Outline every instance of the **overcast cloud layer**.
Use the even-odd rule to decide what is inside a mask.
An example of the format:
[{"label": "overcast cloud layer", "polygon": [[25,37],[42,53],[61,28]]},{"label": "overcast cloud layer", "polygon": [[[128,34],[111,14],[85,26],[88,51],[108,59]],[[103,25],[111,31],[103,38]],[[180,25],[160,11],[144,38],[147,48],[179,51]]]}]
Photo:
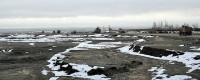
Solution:
[{"label": "overcast cloud layer", "polygon": [[167,20],[170,24],[180,24],[187,23],[191,24],[195,23],[199,23],[200,19],[200,0],[0,0],[0,27],[58,27],[56,26],[64,27],[86,27],[105,26],[109,25],[114,26],[123,26],[128,27],[133,26],[133,28],[137,28],[138,26],[147,27],[151,26],[152,22],[155,21]]}]

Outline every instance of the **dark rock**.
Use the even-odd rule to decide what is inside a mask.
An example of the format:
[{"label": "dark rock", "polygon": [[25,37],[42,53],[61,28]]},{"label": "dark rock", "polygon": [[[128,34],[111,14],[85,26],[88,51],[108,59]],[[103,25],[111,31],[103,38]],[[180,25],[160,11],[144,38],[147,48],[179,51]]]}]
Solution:
[{"label": "dark rock", "polygon": [[132,64],[143,65],[143,63],[139,61],[133,61],[131,62]]},{"label": "dark rock", "polygon": [[131,45],[130,46],[129,50],[133,49],[134,45],[133,44]]},{"label": "dark rock", "polygon": [[139,62],[139,65],[143,65],[143,63],[141,62]]},{"label": "dark rock", "polygon": [[116,70],[117,72],[117,67],[111,67],[108,69],[112,70]]},{"label": "dark rock", "polygon": [[[78,72],[78,70],[74,69],[73,69],[71,65],[60,60],[56,60],[56,63],[55,61],[54,66],[56,66],[60,65],[60,67],[59,71],[64,71],[69,75],[73,73]],[[69,65],[67,67],[63,67],[63,65]]]},{"label": "dark rock", "polygon": [[105,73],[105,72],[102,68],[98,68],[96,69],[92,69],[86,73],[89,75],[100,75]]},{"label": "dark rock", "polygon": [[193,58],[196,60],[200,60],[200,55],[197,56]]},{"label": "dark rock", "polygon": [[69,63],[67,67],[63,67],[63,65],[60,65],[60,67],[59,71],[64,71],[69,75],[73,73],[78,72],[78,70],[72,68],[72,67]]},{"label": "dark rock", "polygon": [[54,66],[60,65],[60,61],[56,60],[56,63],[55,61]]},{"label": "dark rock", "polygon": [[66,71],[68,75],[72,74],[73,73],[78,72],[78,70],[73,69],[71,65],[67,64],[69,65],[65,68],[68,69]]},{"label": "dark rock", "polygon": [[163,79],[163,77],[156,77],[156,79]]},{"label": "dark rock", "polygon": [[119,36],[116,34],[112,34],[114,35],[110,35],[113,37]]},{"label": "dark rock", "polygon": [[145,37],[143,36],[138,36],[139,39],[143,39]]},{"label": "dark rock", "polygon": [[135,46],[133,50],[133,52],[137,52],[141,51],[140,46]]},{"label": "dark rock", "polygon": [[52,60],[57,62],[54,63],[53,62],[54,66],[61,65],[61,66],[69,63],[66,63],[61,60]]}]

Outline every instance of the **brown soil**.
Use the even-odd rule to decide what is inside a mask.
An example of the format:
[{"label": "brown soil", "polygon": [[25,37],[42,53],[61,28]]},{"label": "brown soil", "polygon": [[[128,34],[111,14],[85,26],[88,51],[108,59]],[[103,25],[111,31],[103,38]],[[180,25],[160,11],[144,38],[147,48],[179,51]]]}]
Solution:
[{"label": "brown soil", "polygon": [[[113,48],[111,49],[104,49],[102,50],[92,49],[85,51],[71,51],[71,53],[65,55],[64,61],[68,63],[85,64],[92,66],[101,66],[107,68],[111,67],[115,67],[119,68],[125,65],[130,65],[132,61],[135,61],[142,62],[142,64],[134,64],[128,67],[127,66],[128,71],[115,72],[115,71],[111,72],[111,75],[107,75],[113,80],[151,80],[152,76],[152,72],[147,71],[152,67],[162,67],[167,70],[164,72],[170,76],[175,75],[188,75],[194,77],[192,78],[200,79],[199,74],[200,76],[200,71],[198,70],[194,71],[191,73],[186,73],[188,69],[189,68],[186,68],[184,64],[177,62],[173,62],[176,64],[172,64],[171,65],[169,61],[153,59],[140,56],[133,55],[122,53],[117,50],[117,48]],[[9,53],[6,53],[0,52],[0,80],[47,80],[54,75],[50,73],[46,76],[41,74],[41,71],[46,67],[44,66],[48,64],[47,62],[54,54],[65,51],[67,49],[75,46],[78,45],[70,42],[42,43],[36,43],[35,46],[31,46],[26,43],[16,43],[0,42],[0,46],[1,44],[0,50],[7,49],[13,49],[13,52]],[[199,46],[200,42],[198,37],[191,37],[175,36],[171,34],[173,36],[167,35],[159,35],[159,37],[150,38],[146,38],[147,42],[139,44],[137,45],[163,49],[167,49],[180,51],[184,52],[186,51],[190,51],[189,47],[194,46]],[[117,38],[116,42],[117,41],[128,42],[135,42],[133,41],[139,38],[126,38],[128,39],[121,38]],[[69,77],[60,77],[59,80],[87,80],[85,79]],[[101,41],[95,41],[94,43],[103,42]],[[181,46],[182,44],[187,45],[182,47]],[[120,45],[120,47],[126,46],[124,45]],[[51,47],[53,46],[58,46],[56,47]],[[49,49],[53,49],[54,50],[49,50]],[[143,34],[146,35],[148,34]]]}]

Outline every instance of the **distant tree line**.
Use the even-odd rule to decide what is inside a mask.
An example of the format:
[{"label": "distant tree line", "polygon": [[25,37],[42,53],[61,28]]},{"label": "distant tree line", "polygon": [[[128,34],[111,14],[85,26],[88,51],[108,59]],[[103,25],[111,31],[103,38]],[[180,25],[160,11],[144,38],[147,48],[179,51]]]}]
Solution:
[{"label": "distant tree line", "polygon": [[153,22],[152,29],[163,30],[176,30],[180,28],[179,25],[177,25],[169,24],[165,21],[164,25],[162,21],[157,23],[155,22]]},{"label": "distant tree line", "polygon": [[[166,20],[164,23],[161,21],[159,22],[153,22],[153,23],[151,31],[152,32],[158,31],[159,32],[172,31],[179,31],[182,25],[181,26],[177,25],[169,24],[168,23]],[[183,25],[192,27],[193,29],[193,31],[200,31],[200,29],[198,25],[199,24],[192,24],[191,26],[188,24],[183,24]]]}]

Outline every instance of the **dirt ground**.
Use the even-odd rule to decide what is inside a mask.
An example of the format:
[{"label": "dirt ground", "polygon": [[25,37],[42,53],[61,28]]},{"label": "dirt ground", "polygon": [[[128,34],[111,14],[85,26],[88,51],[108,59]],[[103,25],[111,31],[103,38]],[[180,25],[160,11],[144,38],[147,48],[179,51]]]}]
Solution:
[{"label": "dirt ground", "polygon": [[[92,49],[85,51],[71,51],[71,53],[65,55],[64,61],[68,63],[85,64],[92,66],[115,67],[120,67],[127,64],[132,64],[131,62],[140,62],[143,64],[134,64],[132,66],[128,67],[128,71],[114,72],[110,75],[107,76],[113,80],[151,80],[152,76],[152,72],[147,71],[152,67],[162,67],[166,69],[168,71],[166,72],[169,76],[172,75],[188,75],[199,80],[200,80],[200,70],[197,70],[190,73],[186,73],[188,69],[183,63],[175,62],[174,61],[175,65],[174,64],[170,64],[170,62],[165,60],[158,60],[144,57],[140,56],[132,55],[119,52],[118,48],[125,46],[126,45],[120,45],[119,47],[115,48],[99,50],[97,49]],[[29,43],[11,42],[13,43],[5,42],[0,42],[0,50],[10,49],[14,49],[11,53],[7,52],[0,52],[0,80],[47,80],[51,77],[55,75],[49,73],[47,76],[43,75],[42,75],[41,71],[46,67],[44,66],[48,64],[47,62],[54,54],[65,51],[67,49],[78,45],[78,44],[70,42],[64,42],[42,43],[35,43],[35,45],[29,45]],[[146,38],[147,41],[143,43],[137,44],[139,45],[157,48],[163,49],[167,49],[185,52],[186,51],[191,51],[189,47],[194,46],[199,46],[200,48],[200,37],[196,35],[192,36],[180,36],[172,34],[131,34],[131,36],[134,35],[152,35],[156,37],[152,38]],[[132,42],[140,38],[116,38],[115,42],[116,41],[128,42]],[[85,79],[69,77],[61,77],[57,80],[87,80]],[[94,41],[93,43],[104,42],[102,41]],[[180,45],[186,45],[184,46],[178,46]]]}]

